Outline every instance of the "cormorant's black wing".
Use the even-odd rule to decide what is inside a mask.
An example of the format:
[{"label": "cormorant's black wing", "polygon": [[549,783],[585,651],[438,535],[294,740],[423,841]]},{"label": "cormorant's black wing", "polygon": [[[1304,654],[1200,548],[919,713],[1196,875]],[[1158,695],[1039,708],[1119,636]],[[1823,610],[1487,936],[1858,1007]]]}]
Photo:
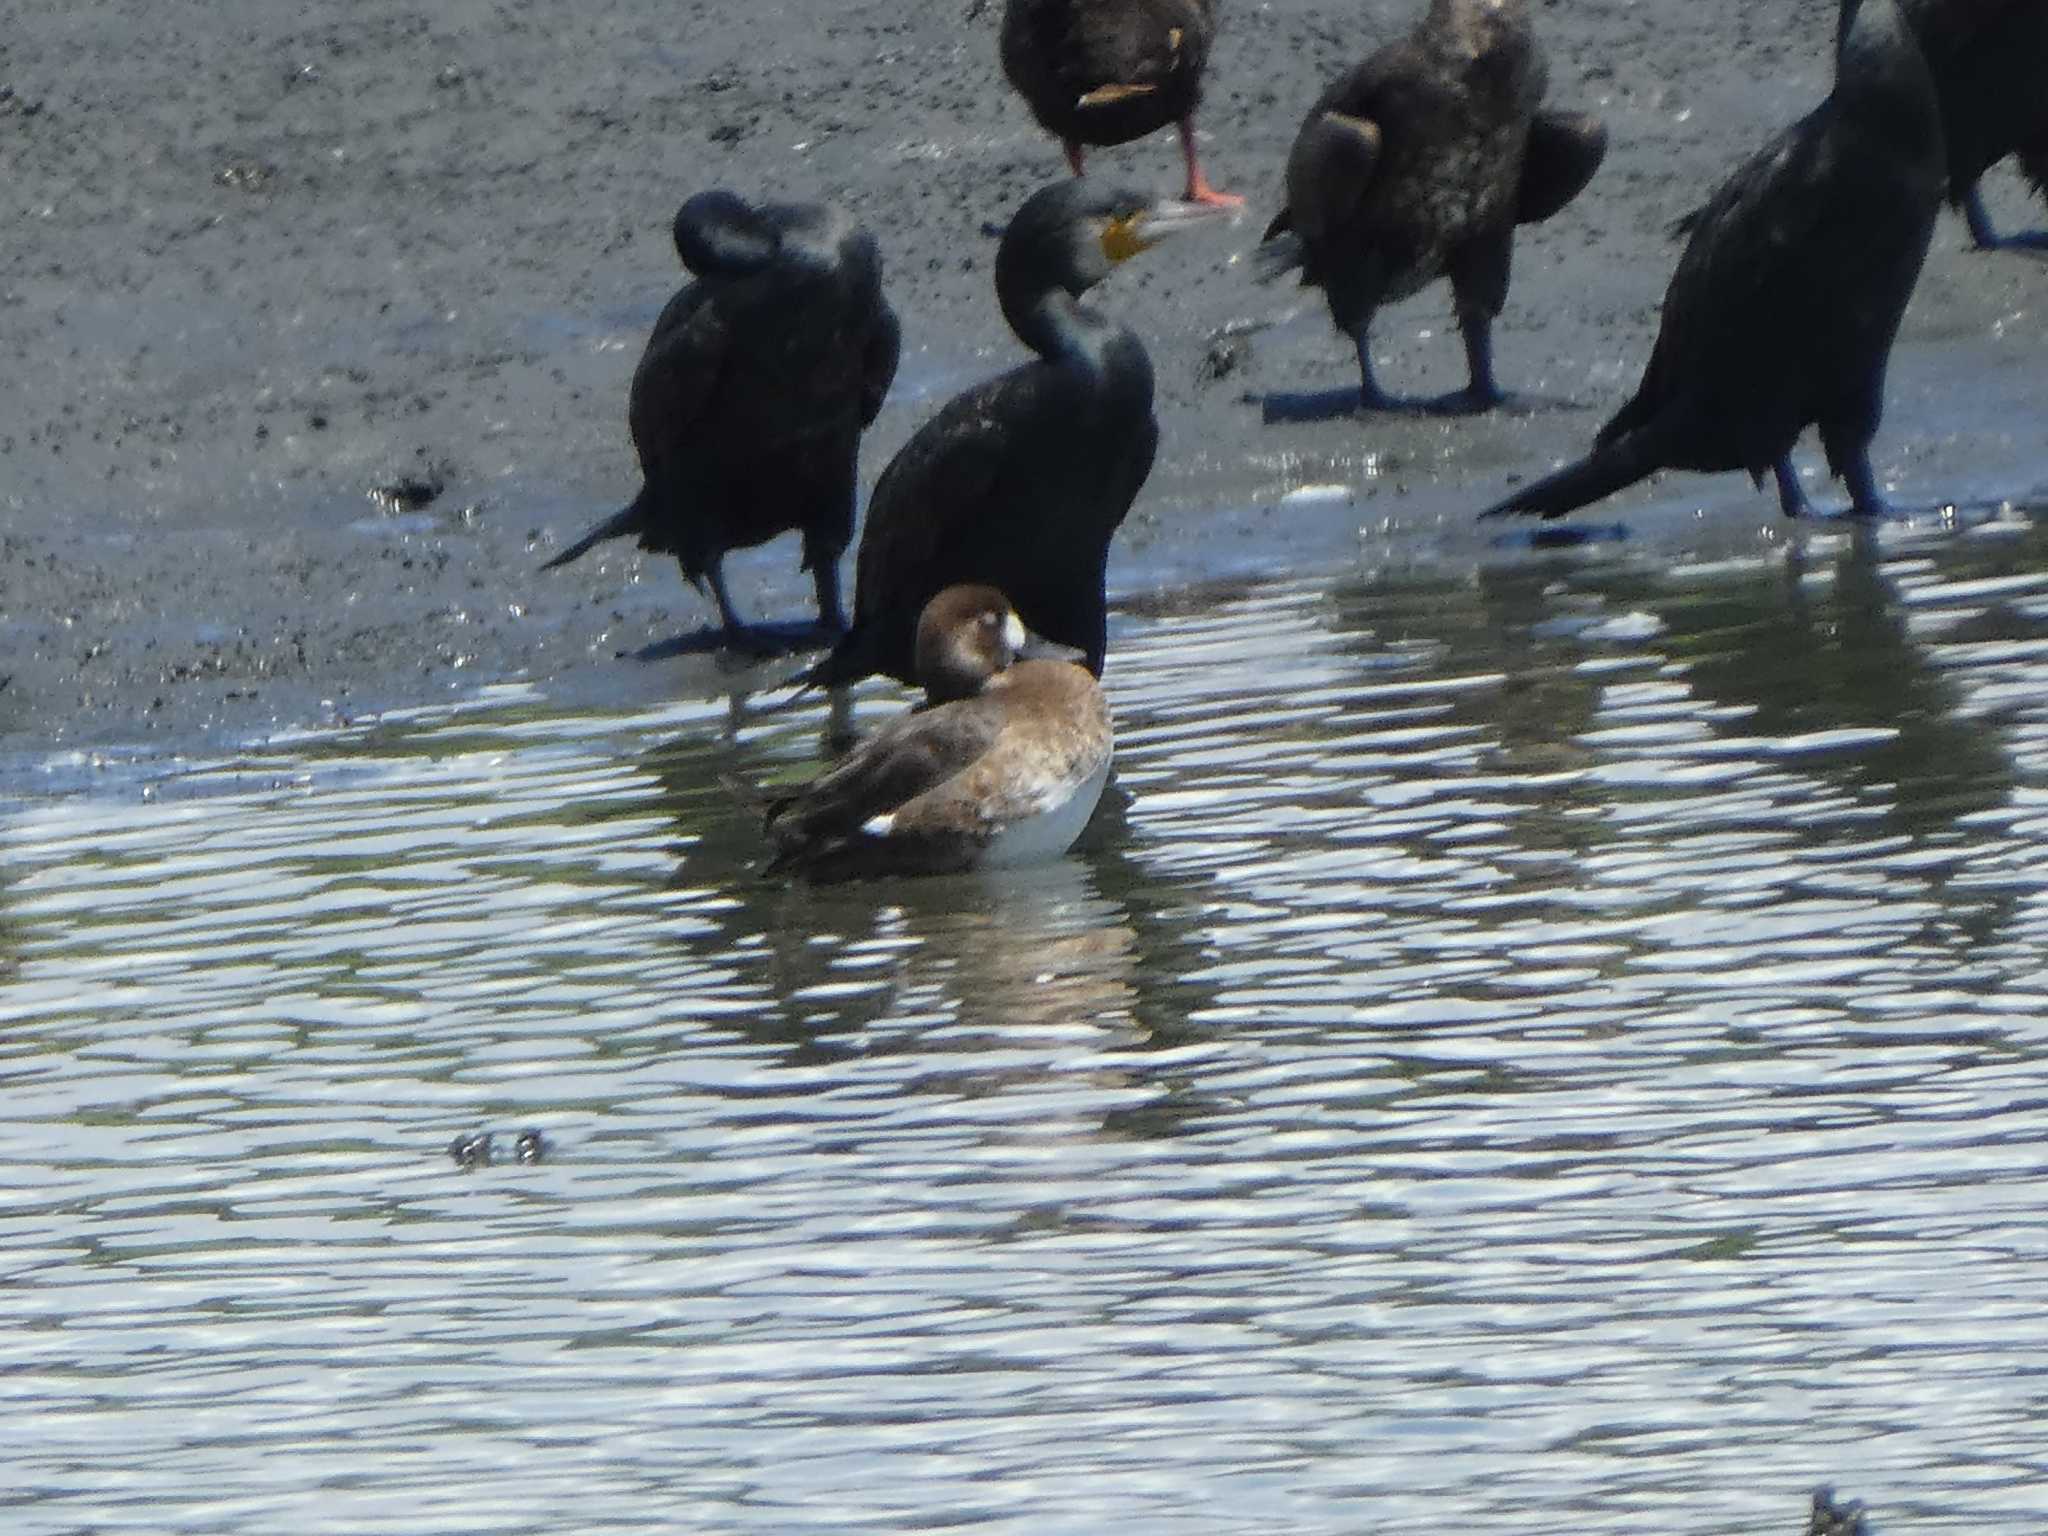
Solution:
[{"label": "cormorant's black wing", "polygon": [[[1826,103],[1772,140],[1734,172],[1705,203],[1674,225],[1689,238],[1667,289],[1658,337],[1637,394],[1595,439],[1603,444],[1638,426],[1700,382],[1694,375],[1717,360],[1742,353],[1746,338],[1759,338],[1759,347],[1808,328],[1807,296],[1829,287],[1832,251],[1853,239],[1855,223],[1828,193],[1838,151],[1828,130],[1833,108]],[[1750,356],[1745,363],[1763,370],[1773,366],[1769,356]]]},{"label": "cormorant's black wing", "polygon": [[1561,210],[1586,186],[1604,159],[1608,142],[1605,126],[1591,114],[1538,111],[1532,119],[1518,185],[1515,219],[1518,224],[1541,222]]},{"label": "cormorant's black wing", "polygon": [[861,359],[860,421],[863,427],[871,425],[883,405],[899,365],[901,345],[900,321],[892,307],[878,295],[875,312]]},{"label": "cormorant's black wing", "polygon": [[704,415],[711,409],[730,360],[733,338],[713,291],[706,283],[691,284],[672,298],[659,317],[634,374],[629,397],[629,426],[644,466],[655,465],[688,440]]},{"label": "cormorant's black wing", "polygon": [[1035,465],[1019,462],[1020,422],[1042,412],[1044,391],[1061,376],[1043,363],[1029,363],[954,397],[897,452],[874,487],[856,564],[855,625],[881,611],[901,608],[915,623],[915,612],[944,585],[967,576],[958,569],[988,519],[1015,516],[1022,488],[1031,484]]}]

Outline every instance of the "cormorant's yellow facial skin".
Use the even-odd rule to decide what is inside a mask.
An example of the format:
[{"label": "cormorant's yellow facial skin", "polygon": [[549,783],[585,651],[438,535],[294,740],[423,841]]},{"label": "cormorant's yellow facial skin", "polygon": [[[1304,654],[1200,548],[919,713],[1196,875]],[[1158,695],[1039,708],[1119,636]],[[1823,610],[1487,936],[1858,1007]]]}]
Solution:
[{"label": "cormorant's yellow facial skin", "polygon": [[1111,262],[1119,264],[1150,248],[1154,242],[1141,233],[1146,212],[1141,210],[1128,215],[1111,218],[1105,222],[1100,238],[1101,248]]}]

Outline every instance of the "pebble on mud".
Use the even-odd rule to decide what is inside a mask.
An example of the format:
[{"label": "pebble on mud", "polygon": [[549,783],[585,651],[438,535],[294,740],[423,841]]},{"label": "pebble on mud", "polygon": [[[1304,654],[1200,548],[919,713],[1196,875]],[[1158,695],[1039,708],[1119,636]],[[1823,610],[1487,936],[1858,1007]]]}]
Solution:
[{"label": "pebble on mud", "polygon": [[445,480],[437,474],[403,476],[396,480],[374,488],[368,493],[371,501],[388,514],[397,514],[422,510],[438,499],[445,489]]}]

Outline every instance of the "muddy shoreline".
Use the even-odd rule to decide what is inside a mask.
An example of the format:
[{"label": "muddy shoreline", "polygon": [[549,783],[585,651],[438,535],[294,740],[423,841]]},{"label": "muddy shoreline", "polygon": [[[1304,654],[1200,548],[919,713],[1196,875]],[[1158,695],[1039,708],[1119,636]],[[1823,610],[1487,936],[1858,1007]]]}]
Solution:
[{"label": "muddy shoreline", "polygon": [[[613,549],[543,579],[539,561],[635,488],[622,402],[644,332],[677,280],[667,224],[680,197],[705,185],[846,202],[877,234],[907,337],[898,384],[863,453],[866,481],[942,396],[1017,355],[990,298],[991,224],[1062,164],[997,73],[992,2],[547,7],[530,0],[451,0],[431,11],[370,0],[313,26],[258,0],[182,9],[110,0],[86,9],[8,5],[0,64],[0,165],[17,201],[14,234],[0,253],[0,334],[19,363],[0,388],[0,786],[34,793],[51,758],[180,754],[524,679],[566,696],[724,691],[752,680],[701,654],[636,665],[616,658],[701,626],[711,613],[667,562]],[[1112,592],[1128,601],[1217,578],[1356,564],[1364,571],[1523,557],[1469,517],[1507,482],[1574,452],[1635,381],[1675,252],[1664,232],[1737,158],[1824,93],[1832,1],[1716,0],[1559,0],[1537,7],[1555,102],[1601,111],[1613,137],[1609,162],[1578,205],[1522,237],[1498,354],[1512,406],[1488,418],[1268,419],[1352,379],[1348,353],[1310,294],[1255,285],[1246,266],[1301,111],[1328,75],[1407,23],[1412,0],[1339,9],[1306,0],[1227,6],[1202,125],[1211,176],[1251,199],[1251,213],[1120,273],[1102,297],[1148,340],[1159,376],[1163,453],[1111,566]],[[1945,217],[1896,357],[1877,467],[1912,516],[2038,500],[2048,474],[2036,400],[2048,265],[2024,253],[1975,254]],[[1586,521],[1631,531],[1588,556],[1680,561],[1782,539],[1772,502],[1735,478],[1674,476],[1634,490]],[[1387,312],[1378,331],[1389,386],[1420,396],[1458,383],[1462,359],[1441,289]],[[732,562],[735,598],[764,617],[805,612],[809,590],[788,540]],[[1165,191],[1177,183],[1172,136],[1100,155],[1097,170]],[[2039,226],[2042,212],[2002,169],[1986,188],[2007,227]]]}]

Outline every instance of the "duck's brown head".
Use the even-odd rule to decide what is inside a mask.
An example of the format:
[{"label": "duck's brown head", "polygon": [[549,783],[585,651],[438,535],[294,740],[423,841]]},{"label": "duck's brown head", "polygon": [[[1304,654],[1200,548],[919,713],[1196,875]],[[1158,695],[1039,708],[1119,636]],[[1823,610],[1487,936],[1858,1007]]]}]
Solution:
[{"label": "duck's brown head", "polygon": [[1011,665],[1026,642],[1026,631],[1005,595],[991,586],[963,584],[946,588],[928,602],[919,620],[914,656],[917,678],[934,704],[973,696]]}]

